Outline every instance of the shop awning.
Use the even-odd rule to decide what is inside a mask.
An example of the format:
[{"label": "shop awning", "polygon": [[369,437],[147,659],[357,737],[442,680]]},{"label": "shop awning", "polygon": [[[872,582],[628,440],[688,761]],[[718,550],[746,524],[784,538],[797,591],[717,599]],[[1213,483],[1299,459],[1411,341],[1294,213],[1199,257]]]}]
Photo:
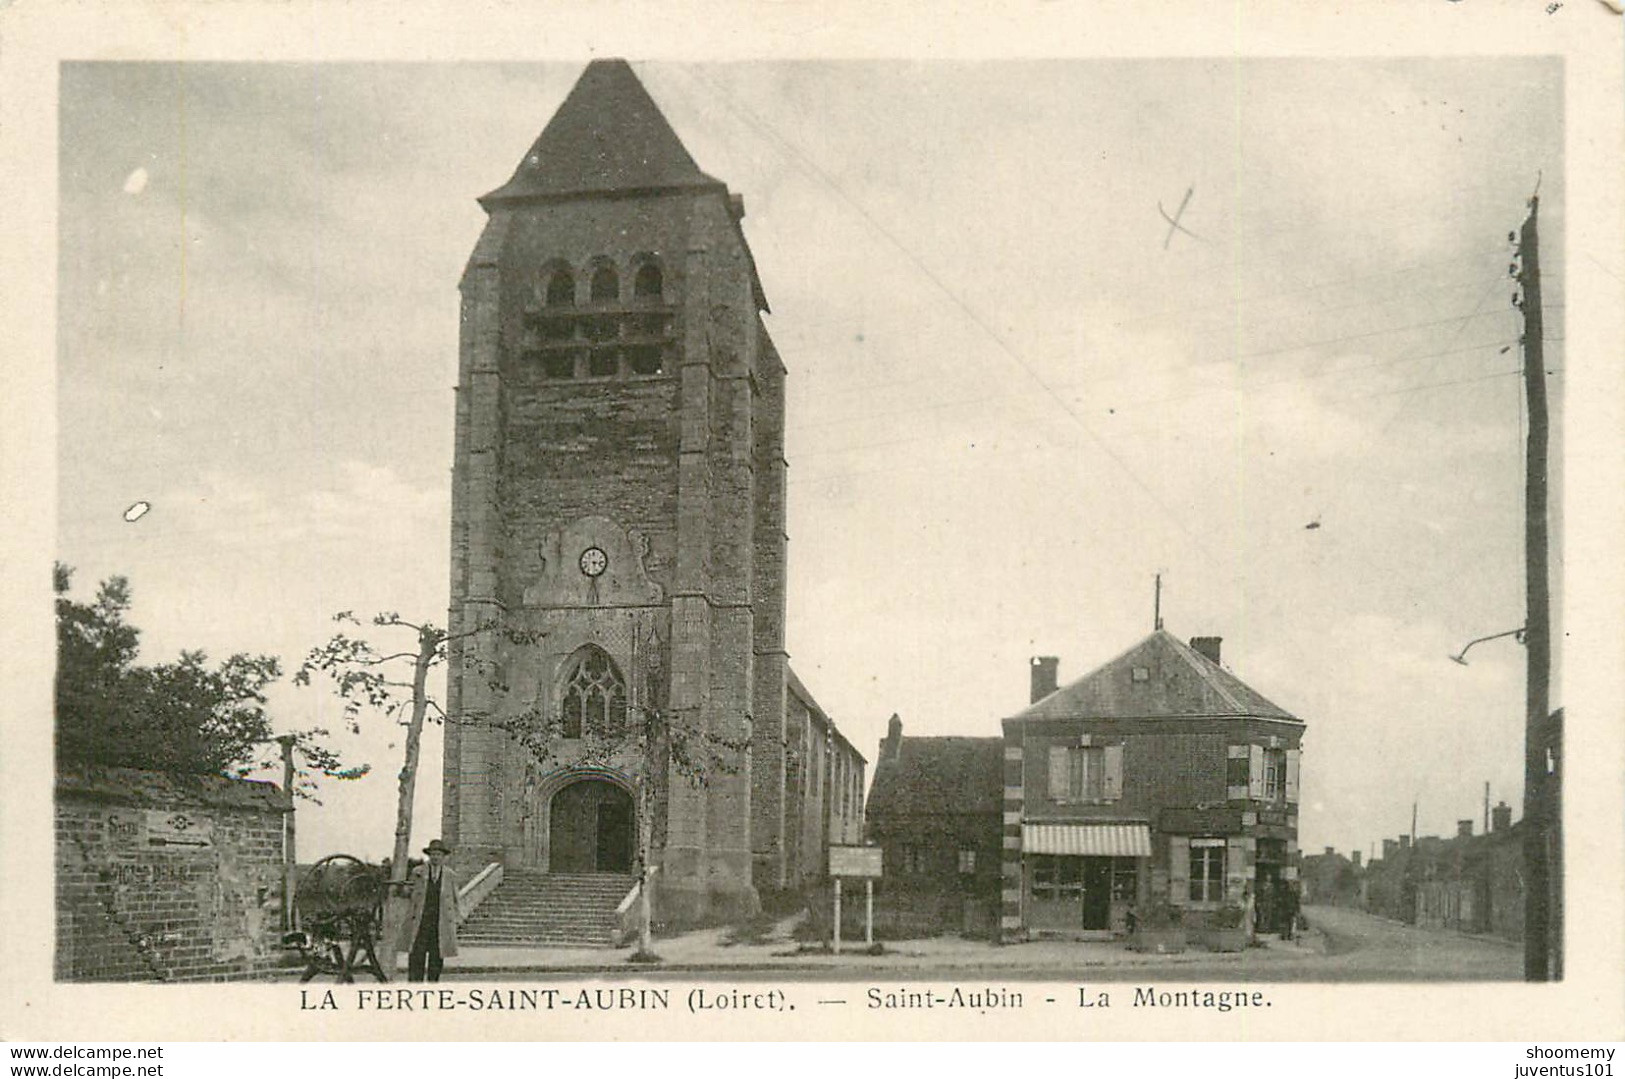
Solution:
[{"label": "shop awning", "polygon": [[1024,823],[1022,827],[1022,847],[1024,853],[1083,856],[1149,857],[1152,853],[1148,825],[1144,823],[1102,822],[1056,824]]}]

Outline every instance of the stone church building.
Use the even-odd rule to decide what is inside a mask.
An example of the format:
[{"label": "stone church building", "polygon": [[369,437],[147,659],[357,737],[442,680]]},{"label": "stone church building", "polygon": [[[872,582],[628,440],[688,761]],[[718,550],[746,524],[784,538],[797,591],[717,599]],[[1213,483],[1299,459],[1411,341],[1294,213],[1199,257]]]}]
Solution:
[{"label": "stone church building", "polygon": [[[785,645],[786,553],[785,369],[762,322],[768,303],[742,228],[743,199],[699,169],[626,62],[593,61],[505,184],[479,199],[489,218],[461,279],[461,333],[452,511],[449,708],[445,740],[443,834],[470,868],[501,863],[508,882],[490,900],[570,876],[632,879],[638,856],[637,793],[645,756],[629,737],[615,751],[593,753],[656,715],[689,737],[687,755],[709,755],[699,784],[676,759],[652,780],[656,917],[673,922],[719,921],[757,910],[763,895],[799,888],[822,869],[806,847],[856,841],[861,832],[864,761],[792,677]],[[550,753],[536,755],[505,724],[522,715],[549,731]],[[520,632],[480,632],[497,624]]]}]

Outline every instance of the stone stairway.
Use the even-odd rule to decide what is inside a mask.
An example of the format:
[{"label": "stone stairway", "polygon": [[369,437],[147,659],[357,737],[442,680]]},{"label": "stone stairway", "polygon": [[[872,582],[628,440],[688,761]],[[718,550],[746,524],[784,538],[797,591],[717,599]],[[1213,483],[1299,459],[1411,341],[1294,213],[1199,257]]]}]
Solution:
[{"label": "stone stairway", "polygon": [[498,886],[457,930],[460,945],[484,947],[551,945],[610,946],[616,944],[616,908],[635,882],[628,874],[604,873],[567,874],[509,870]]}]

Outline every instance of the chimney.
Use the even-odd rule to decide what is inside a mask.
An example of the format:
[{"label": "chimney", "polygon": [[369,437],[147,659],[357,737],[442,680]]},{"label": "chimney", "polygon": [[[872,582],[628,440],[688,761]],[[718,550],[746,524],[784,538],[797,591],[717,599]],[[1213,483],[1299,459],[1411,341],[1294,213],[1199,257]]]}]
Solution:
[{"label": "chimney", "polygon": [[1457,824],[1458,828],[1457,833],[1457,838],[1469,838],[1473,836],[1473,827],[1474,823],[1471,818],[1457,820]]},{"label": "chimney", "polygon": [[1214,636],[1194,637],[1189,640],[1190,647],[1216,665],[1220,664],[1222,638]]},{"label": "chimney", "polygon": [[1035,703],[1057,690],[1058,680],[1058,657],[1050,656],[1036,656],[1031,659],[1030,683],[1031,689],[1030,703]]},{"label": "chimney", "polygon": [[1398,851],[1399,845],[1397,840],[1385,838],[1382,842],[1383,844],[1383,859],[1385,860],[1393,858]]},{"label": "chimney", "polygon": [[1398,837],[1399,850],[1408,850],[1411,846],[1411,836],[1407,834],[1403,834]]},{"label": "chimney", "polygon": [[1362,864],[1362,851],[1356,849],[1352,851],[1350,856],[1353,867],[1360,868]]},{"label": "chimney", "polygon": [[1335,853],[1334,846],[1326,846],[1324,849],[1324,853],[1327,858],[1331,858]]},{"label": "chimney", "polygon": [[1495,833],[1507,832],[1511,827],[1511,808],[1506,802],[1502,801],[1495,806],[1492,812],[1492,828]]},{"label": "chimney", "polygon": [[885,760],[895,761],[899,759],[902,734],[902,722],[899,715],[895,713],[889,719],[887,736],[881,740],[877,762]]}]

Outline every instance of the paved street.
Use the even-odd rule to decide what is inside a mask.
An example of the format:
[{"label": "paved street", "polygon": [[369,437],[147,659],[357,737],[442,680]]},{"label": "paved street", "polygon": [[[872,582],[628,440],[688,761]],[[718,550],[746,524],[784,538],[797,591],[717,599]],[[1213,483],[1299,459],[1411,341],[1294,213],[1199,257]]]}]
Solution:
[{"label": "paved street", "polygon": [[467,948],[446,966],[446,980],[524,982],[558,979],[796,981],[867,981],[877,979],[1085,982],[1337,982],[1518,980],[1521,976],[1522,947],[1510,942],[1419,929],[1355,911],[1314,907],[1305,910],[1313,930],[1294,942],[1274,941],[1235,955],[1194,951],[1164,956],[1130,953],[1121,942],[1040,941],[1009,946],[950,938],[891,942],[882,955],[798,953],[795,944],[780,933],[762,942],[729,944],[724,930],[705,930],[655,942],[664,963],[648,968],[627,963],[629,949],[560,948]]},{"label": "paved street", "polygon": [[1369,981],[1400,980],[1519,980],[1522,976],[1522,944],[1449,932],[1423,930],[1357,911],[1333,908],[1310,907],[1305,911],[1312,924],[1325,934],[1327,955],[1315,965],[1325,978]]}]

